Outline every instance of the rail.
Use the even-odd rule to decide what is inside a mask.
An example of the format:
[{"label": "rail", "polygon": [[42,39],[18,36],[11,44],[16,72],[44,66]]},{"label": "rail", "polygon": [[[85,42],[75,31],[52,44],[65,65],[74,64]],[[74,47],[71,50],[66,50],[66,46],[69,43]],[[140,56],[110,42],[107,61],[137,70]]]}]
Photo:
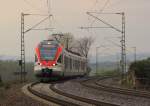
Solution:
[{"label": "rail", "polygon": [[88,103],[93,105],[100,106],[119,106],[119,105],[108,103],[100,101],[90,99],[79,96],[74,95],[69,93],[64,92],[60,90],[55,87],[55,84],[52,84],[50,87],[50,89],[57,93],[61,95],[63,95],[70,98],[80,101]]},{"label": "rail", "polygon": [[[81,82],[82,85],[87,87],[92,88],[99,90],[103,90],[104,91],[116,93],[123,94],[127,95],[136,96],[147,98],[150,98],[150,92],[137,90],[124,88],[114,87],[106,85],[103,84],[98,81],[103,80],[107,78],[111,78],[109,77],[103,77],[96,80],[95,78],[95,80],[91,79],[88,79]],[[89,81],[92,80],[94,81],[92,83],[96,84],[95,85],[95,86],[88,84],[88,80]]]},{"label": "rail", "polygon": [[28,87],[28,91],[29,91],[33,94],[37,96],[50,102],[52,102],[62,106],[80,106],[80,105],[67,101],[62,100],[54,97],[48,96],[38,92],[39,91],[34,90],[33,87],[34,86],[40,83],[38,82],[34,83],[33,83],[29,86]]}]

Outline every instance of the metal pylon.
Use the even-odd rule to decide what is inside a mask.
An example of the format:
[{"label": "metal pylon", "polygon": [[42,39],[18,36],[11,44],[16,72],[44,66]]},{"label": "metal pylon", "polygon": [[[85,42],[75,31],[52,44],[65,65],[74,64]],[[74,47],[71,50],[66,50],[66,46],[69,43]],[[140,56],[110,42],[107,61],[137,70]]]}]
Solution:
[{"label": "metal pylon", "polygon": [[25,47],[24,34],[24,15],[25,14],[21,13],[21,82],[24,82],[25,80]]},{"label": "metal pylon", "polygon": [[122,71],[123,74],[126,73],[126,46],[125,33],[125,16],[123,12],[122,15],[122,33],[121,46],[121,52],[122,50],[121,57],[121,66],[123,73]]}]

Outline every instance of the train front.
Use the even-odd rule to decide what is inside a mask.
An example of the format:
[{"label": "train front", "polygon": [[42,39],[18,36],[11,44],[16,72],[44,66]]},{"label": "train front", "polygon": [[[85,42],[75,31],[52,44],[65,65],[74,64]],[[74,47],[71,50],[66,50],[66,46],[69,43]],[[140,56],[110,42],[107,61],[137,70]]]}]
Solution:
[{"label": "train front", "polygon": [[61,64],[57,62],[60,57],[60,56],[62,52],[62,47],[58,42],[53,40],[48,40],[50,41],[44,41],[39,44],[36,48],[35,51],[35,59],[34,72],[37,78],[41,80],[58,79],[61,75],[62,77],[63,72],[62,71],[62,64]]}]

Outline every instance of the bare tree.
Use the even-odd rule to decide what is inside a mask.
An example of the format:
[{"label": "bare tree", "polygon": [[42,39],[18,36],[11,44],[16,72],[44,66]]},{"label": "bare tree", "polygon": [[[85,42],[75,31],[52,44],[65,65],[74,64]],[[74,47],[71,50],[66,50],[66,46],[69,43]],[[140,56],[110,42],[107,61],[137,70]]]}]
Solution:
[{"label": "bare tree", "polygon": [[67,50],[71,50],[71,49],[73,45],[74,40],[74,36],[70,33],[64,33],[63,35],[64,45]]},{"label": "bare tree", "polygon": [[83,56],[87,58],[88,56],[89,51],[91,46],[94,41],[95,40],[91,37],[84,37],[78,41],[78,48],[77,48],[79,53]]},{"label": "bare tree", "polygon": [[53,34],[52,37],[61,43],[64,47],[65,48],[70,51],[77,53],[78,53],[82,56],[86,57],[87,59],[89,51],[91,46],[94,41],[95,40],[91,37],[84,37],[78,40],[75,40],[74,36],[70,33],[62,33],[60,34]]},{"label": "bare tree", "polygon": [[70,33],[61,33],[59,34],[53,34],[52,37],[59,42],[68,50],[69,50],[74,47],[71,47],[74,45],[72,44],[74,41],[74,36]]}]

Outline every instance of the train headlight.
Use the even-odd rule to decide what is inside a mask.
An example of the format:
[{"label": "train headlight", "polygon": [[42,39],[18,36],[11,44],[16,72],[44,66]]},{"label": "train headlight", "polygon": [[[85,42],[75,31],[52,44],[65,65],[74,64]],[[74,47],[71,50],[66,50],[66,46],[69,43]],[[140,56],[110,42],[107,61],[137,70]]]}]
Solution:
[{"label": "train headlight", "polygon": [[52,65],[55,66],[55,64]]},{"label": "train headlight", "polygon": [[41,66],[42,66],[42,63],[36,63]]}]

